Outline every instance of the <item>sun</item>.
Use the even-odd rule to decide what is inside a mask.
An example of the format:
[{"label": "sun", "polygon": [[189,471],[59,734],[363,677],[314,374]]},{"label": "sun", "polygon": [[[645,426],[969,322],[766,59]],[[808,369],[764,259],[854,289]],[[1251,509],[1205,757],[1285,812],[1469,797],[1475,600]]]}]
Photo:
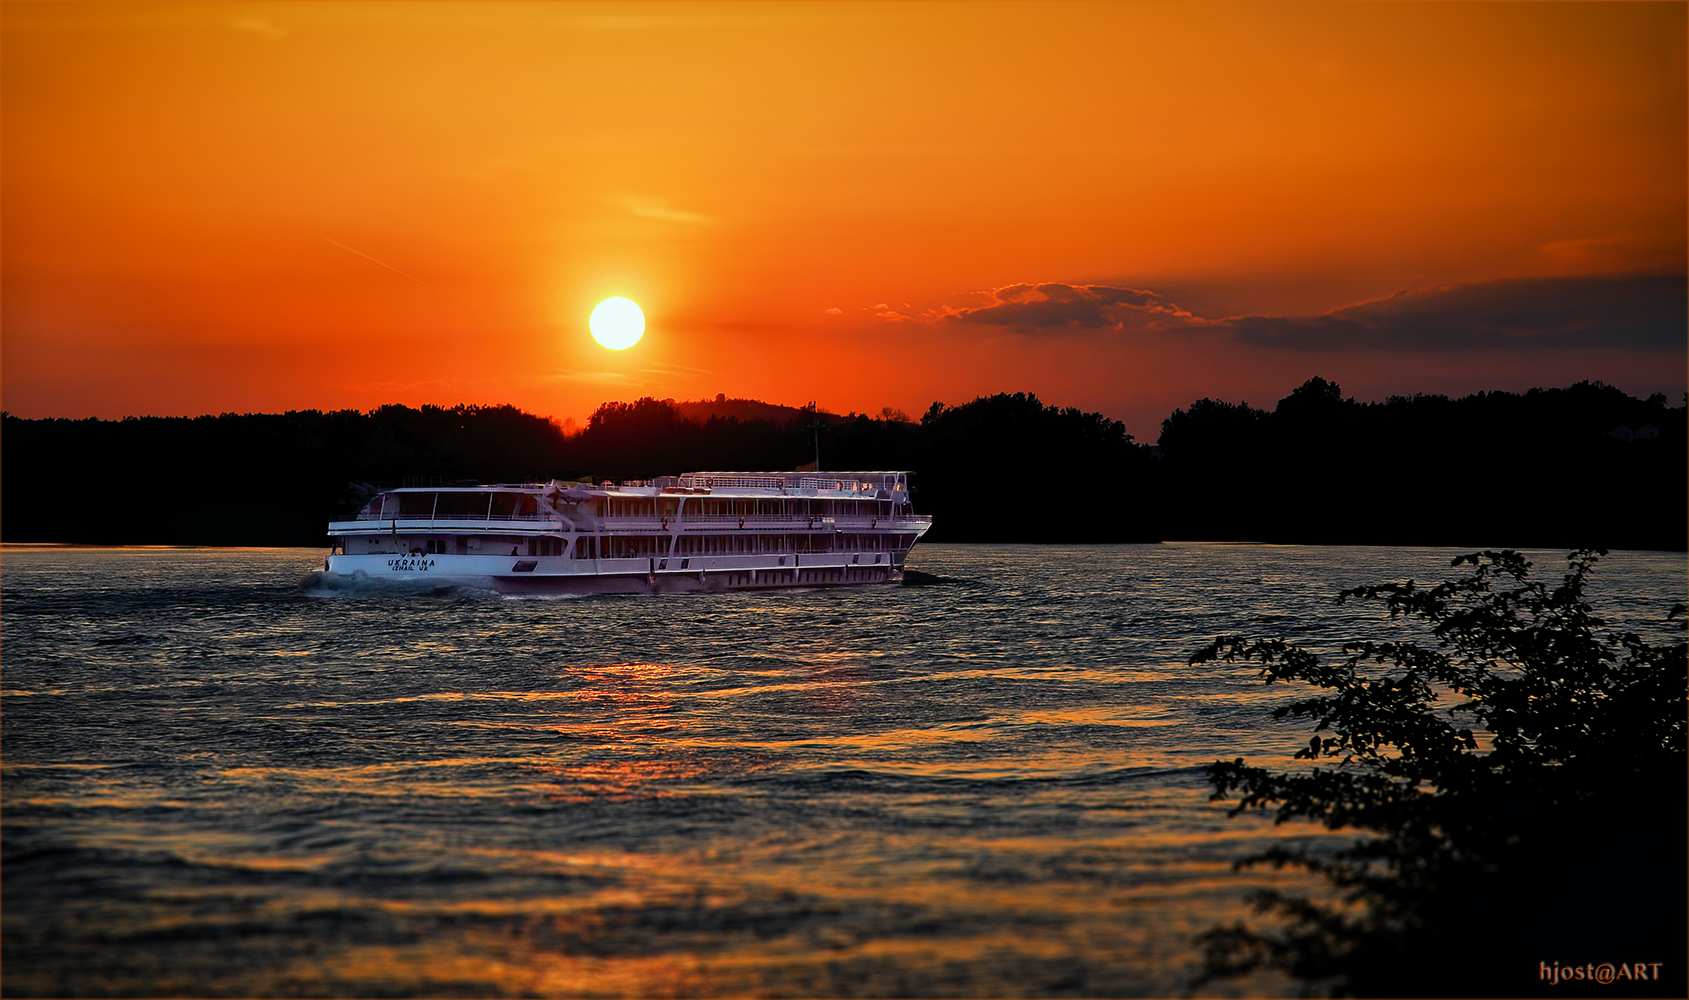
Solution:
[{"label": "sun", "polygon": [[596,306],[589,319],[589,328],[595,340],[606,348],[619,351],[630,348],[642,338],[646,324],[644,314],[638,305],[630,299],[618,296],[606,299]]}]

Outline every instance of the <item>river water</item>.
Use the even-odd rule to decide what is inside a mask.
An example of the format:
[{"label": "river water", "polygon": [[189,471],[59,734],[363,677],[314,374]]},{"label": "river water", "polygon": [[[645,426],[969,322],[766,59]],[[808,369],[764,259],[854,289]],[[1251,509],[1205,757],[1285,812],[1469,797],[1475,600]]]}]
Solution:
[{"label": "river water", "polygon": [[[1248,665],[1186,664],[1190,652],[1223,632],[1282,635],[1319,647],[1392,629],[1372,608],[1329,602],[1340,587],[1405,578],[1444,580],[1457,550],[1169,544],[1142,546],[918,546],[909,564],[930,582],[898,588],[520,600],[472,591],[325,590],[302,583],[322,558],[316,551],[8,548],[3,552],[3,991],[10,996],[1153,996],[1178,994],[1197,967],[1192,934],[1244,912],[1243,895],[1278,875],[1230,870],[1232,860],[1276,840],[1321,834],[1240,816],[1208,801],[1202,768],[1220,757],[1283,765],[1308,732],[1267,716],[1293,692],[1263,686]],[[1683,553],[1616,552],[1599,565],[1596,598],[1619,619],[1645,622],[1685,595]],[[1294,985],[1261,979],[1210,992],[1280,992]],[[1561,555],[1535,552],[1540,573],[1558,574]]]}]

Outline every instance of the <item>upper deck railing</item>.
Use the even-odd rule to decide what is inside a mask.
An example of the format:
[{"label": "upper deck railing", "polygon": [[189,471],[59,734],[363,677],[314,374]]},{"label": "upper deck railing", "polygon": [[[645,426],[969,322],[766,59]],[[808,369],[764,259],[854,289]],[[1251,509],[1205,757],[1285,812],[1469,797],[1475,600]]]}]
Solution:
[{"label": "upper deck railing", "polygon": [[861,493],[873,493],[881,490],[900,492],[907,490],[907,472],[691,472],[678,477],[677,486],[688,489],[765,489],[786,492],[802,491]]},{"label": "upper deck railing", "polygon": [[483,487],[454,489],[405,489],[381,493],[366,503],[353,518],[360,521],[443,521],[466,522],[511,521],[555,521],[559,516],[550,509],[541,490]]},{"label": "upper deck railing", "polygon": [[560,520],[558,515],[546,512],[529,514],[468,512],[458,513],[405,513],[385,514],[364,509],[357,512],[355,517],[340,520],[373,521],[439,522],[555,522]]}]

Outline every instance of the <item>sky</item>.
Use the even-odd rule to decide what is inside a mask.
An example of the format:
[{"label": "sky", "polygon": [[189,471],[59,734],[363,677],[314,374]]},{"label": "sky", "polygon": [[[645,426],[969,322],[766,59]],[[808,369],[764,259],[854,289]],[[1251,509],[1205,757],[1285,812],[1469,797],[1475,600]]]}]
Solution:
[{"label": "sky", "polygon": [[[1556,386],[1591,378],[1681,404],[1689,366],[1686,4],[1130,4],[6,3],[3,17],[3,274],[0,405],[18,417],[101,417],[497,403],[580,423],[603,401],[728,396],[875,414],[1012,391],[1107,414],[1150,443],[1170,410],[1204,397],[1268,406],[1317,374],[1359,399]],[[600,348],[586,328],[594,304],[613,295],[637,300],[649,320],[645,338],[623,353]]]}]

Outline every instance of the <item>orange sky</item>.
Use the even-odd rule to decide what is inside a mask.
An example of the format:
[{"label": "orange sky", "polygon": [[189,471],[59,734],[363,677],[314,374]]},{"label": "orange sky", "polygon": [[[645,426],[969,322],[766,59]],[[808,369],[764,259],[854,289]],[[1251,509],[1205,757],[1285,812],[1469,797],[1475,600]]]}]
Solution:
[{"label": "orange sky", "polygon": [[[1518,390],[1591,378],[1680,402],[1685,380],[1686,85],[1684,4],[351,4],[4,4],[3,406],[17,416],[101,416],[500,402],[580,421],[602,400],[727,395],[874,413],[1013,390],[1123,418],[1140,440],[1154,440],[1162,416],[1202,395],[1267,405],[1316,373],[1364,399],[1418,391]],[[598,348],[585,328],[593,304],[613,294],[635,298],[651,321],[645,340],[624,354]]]}]

